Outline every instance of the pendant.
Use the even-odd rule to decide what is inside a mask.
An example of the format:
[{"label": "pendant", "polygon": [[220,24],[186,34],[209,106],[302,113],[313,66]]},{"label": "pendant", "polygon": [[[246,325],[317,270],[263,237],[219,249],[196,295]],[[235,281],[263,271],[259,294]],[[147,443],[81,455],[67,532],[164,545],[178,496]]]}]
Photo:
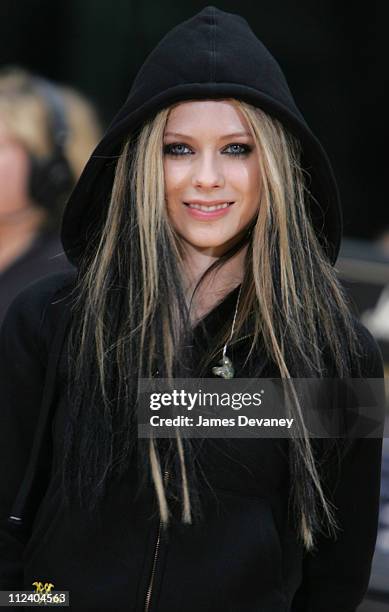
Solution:
[{"label": "pendant", "polygon": [[226,355],[220,360],[221,366],[217,366],[212,368],[212,373],[225,379],[230,379],[234,377],[234,368],[232,362]]}]

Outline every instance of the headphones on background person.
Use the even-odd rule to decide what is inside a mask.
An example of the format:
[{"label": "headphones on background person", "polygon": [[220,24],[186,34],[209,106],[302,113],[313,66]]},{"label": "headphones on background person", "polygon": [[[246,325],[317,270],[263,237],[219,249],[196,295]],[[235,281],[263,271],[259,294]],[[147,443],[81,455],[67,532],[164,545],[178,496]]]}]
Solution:
[{"label": "headphones on background person", "polygon": [[31,82],[36,91],[46,102],[48,112],[49,132],[51,138],[52,152],[43,159],[29,152],[30,166],[29,191],[32,199],[41,206],[47,209],[51,209],[56,206],[63,205],[65,199],[69,194],[75,183],[75,177],[65,154],[65,145],[69,134],[69,130],[64,101],[58,89],[43,77],[33,76]]}]

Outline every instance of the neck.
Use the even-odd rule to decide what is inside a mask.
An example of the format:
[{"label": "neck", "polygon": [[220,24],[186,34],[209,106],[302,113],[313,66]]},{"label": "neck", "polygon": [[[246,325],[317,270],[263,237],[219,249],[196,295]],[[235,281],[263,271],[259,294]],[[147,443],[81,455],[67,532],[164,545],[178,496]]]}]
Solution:
[{"label": "neck", "polygon": [[0,211],[0,271],[7,269],[21,254],[27,250],[35,238],[47,215],[46,211],[33,205],[24,208],[19,211],[8,214],[2,214]]},{"label": "neck", "polygon": [[244,263],[247,250],[247,244],[242,249],[231,258],[220,268],[208,275],[197,290],[193,297],[193,293],[197,283],[203,274],[219,257],[214,256],[211,251],[200,251],[190,246],[186,250],[184,262],[184,269],[186,281],[186,292],[188,305],[190,304],[191,319],[194,324],[206,315],[224,296],[230,292],[242,282],[244,275]]}]

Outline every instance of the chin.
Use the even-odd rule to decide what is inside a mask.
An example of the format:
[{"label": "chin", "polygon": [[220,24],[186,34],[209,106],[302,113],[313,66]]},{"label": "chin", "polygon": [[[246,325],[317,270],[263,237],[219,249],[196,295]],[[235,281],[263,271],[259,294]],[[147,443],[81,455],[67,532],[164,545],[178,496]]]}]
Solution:
[{"label": "chin", "polygon": [[190,244],[194,248],[203,250],[208,249],[221,250],[219,251],[227,250],[229,243],[230,245],[231,238],[227,238],[224,240],[219,240],[221,239],[215,240],[210,239],[208,240],[199,240],[184,238],[185,241]]}]

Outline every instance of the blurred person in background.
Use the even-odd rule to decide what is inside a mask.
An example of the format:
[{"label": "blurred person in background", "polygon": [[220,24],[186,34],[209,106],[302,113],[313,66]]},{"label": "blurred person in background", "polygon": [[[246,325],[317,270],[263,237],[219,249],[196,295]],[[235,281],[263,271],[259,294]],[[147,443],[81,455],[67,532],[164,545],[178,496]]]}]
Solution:
[{"label": "blurred person in background", "polygon": [[16,66],[0,70],[0,326],[10,302],[28,283],[55,272],[71,269],[59,239],[58,230],[63,208],[69,194],[82,171],[84,164],[100,137],[100,126],[94,110],[84,97],[70,88],[57,86]]}]

